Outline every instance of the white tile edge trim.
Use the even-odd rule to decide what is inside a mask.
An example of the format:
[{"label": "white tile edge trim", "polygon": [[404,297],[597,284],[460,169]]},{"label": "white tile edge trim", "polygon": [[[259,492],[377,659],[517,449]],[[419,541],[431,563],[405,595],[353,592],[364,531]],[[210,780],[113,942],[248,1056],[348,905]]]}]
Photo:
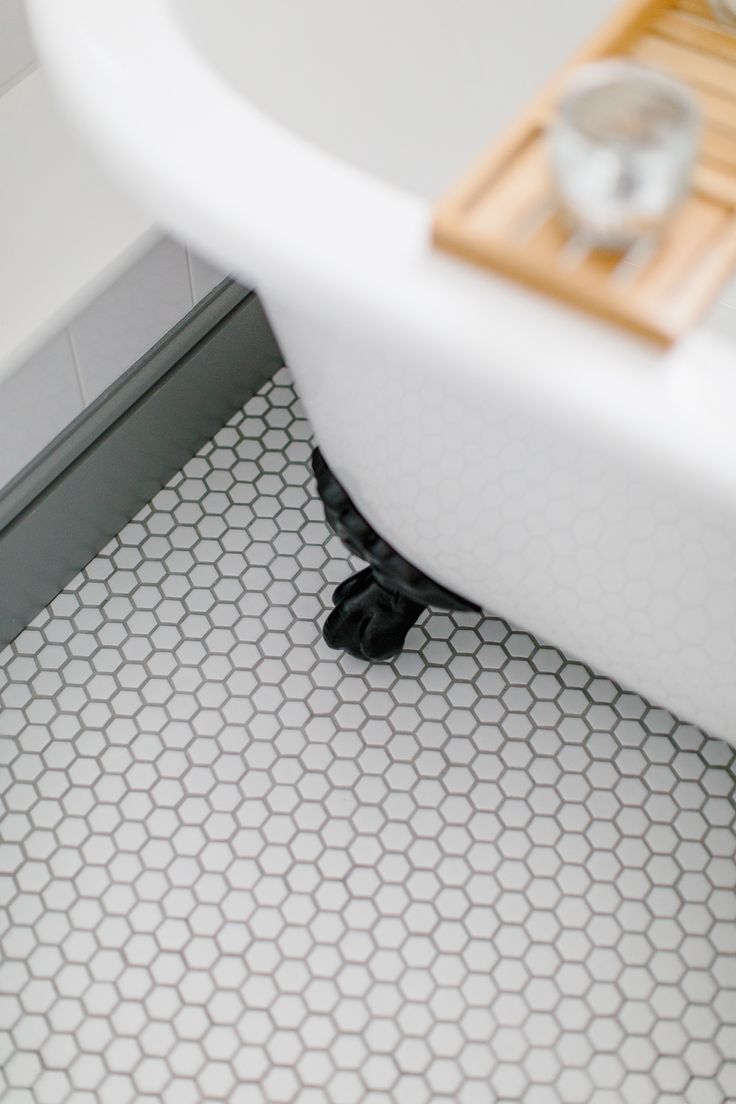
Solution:
[{"label": "white tile edge trim", "polygon": [[44,345],[63,329],[67,328],[84,309],[94,302],[97,297],[111,286],[163,239],[155,227],[151,226],[122,252],[116,256],[104,270],[104,282],[100,282],[103,277],[101,272],[91,274],[89,280],[58,304],[55,310],[47,312],[31,332],[0,360],[0,381],[17,371],[22,371],[25,363]]}]

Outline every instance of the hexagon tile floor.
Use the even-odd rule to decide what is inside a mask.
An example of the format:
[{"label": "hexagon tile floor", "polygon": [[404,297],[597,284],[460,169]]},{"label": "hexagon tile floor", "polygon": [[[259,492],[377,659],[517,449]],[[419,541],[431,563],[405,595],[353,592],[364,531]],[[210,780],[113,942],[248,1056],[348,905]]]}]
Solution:
[{"label": "hexagon tile floor", "polygon": [[406,653],[395,664],[369,667],[326,650],[318,629],[332,587],[349,569],[343,550],[326,532],[308,471],[310,431],[284,371],[251,401],[1,656],[1,828],[0,1097],[5,1104],[187,1104],[216,1100],[234,1104],[504,1104],[721,1103],[736,1100],[736,753],[495,618],[429,616],[412,633]]}]

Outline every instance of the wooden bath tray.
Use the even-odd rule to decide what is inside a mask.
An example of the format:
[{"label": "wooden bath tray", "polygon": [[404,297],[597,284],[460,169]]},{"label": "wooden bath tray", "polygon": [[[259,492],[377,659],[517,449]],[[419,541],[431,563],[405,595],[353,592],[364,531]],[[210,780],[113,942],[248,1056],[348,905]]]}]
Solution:
[{"label": "wooden bath tray", "polygon": [[[703,315],[736,264],[736,37],[713,19],[707,0],[629,0],[576,58],[563,70],[484,158],[435,211],[433,240],[440,248],[511,277],[664,344],[671,344]],[[555,109],[561,87],[575,65],[612,56],[628,57],[669,72],[689,84],[701,107],[704,127],[699,159],[690,196],[670,224],[662,241],[646,257],[635,247],[628,257],[581,247],[556,213],[546,149],[545,128]]]}]

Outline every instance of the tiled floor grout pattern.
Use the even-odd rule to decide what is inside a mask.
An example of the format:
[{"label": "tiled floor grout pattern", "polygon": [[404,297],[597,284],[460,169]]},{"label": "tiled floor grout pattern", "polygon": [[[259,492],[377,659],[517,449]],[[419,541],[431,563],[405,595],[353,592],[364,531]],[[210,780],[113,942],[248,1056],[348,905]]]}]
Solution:
[{"label": "tiled floor grout pattern", "polygon": [[326,650],[318,632],[331,589],[349,570],[344,552],[326,532],[309,474],[310,432],[284,370],[251,401],[0,657],[0,889],[0,1098],[7,1104],[192,1104],[204,1100],[242,1104],[505,1104],[723,1104],[736,1099],[736,874],[734,811],[736,753],[493,617],[430,615],[412,632],[406,653],[394,664],[369,667]]}]

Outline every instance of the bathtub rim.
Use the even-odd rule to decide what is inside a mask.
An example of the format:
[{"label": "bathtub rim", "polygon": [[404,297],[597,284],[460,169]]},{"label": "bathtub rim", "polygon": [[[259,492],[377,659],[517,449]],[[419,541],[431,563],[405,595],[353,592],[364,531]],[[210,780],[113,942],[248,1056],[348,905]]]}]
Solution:
[{"label": "bathtub rim", "polygon": [[109,168],[169,230],[187,238],[214,261],[258,288],[268,305],[269,289],[323,318],[329,312],[341,326],[381,325],[408,340],[416,332],[444,347],[460,381],[464,372],[483,375],[492,386],[510,390],[573,427],[585,419],[593,436],[599,433],[625,451],[639,450],[645,463],[655,462],[677,478],[697,479],[704,493],[715,493],[736,510],[736,441],[723,411],[736,410],[736,379],[733,344],[701,328],[667,352],[432,250],[429,243],[430,206],[423,200],[347,164],[301,139],[248,103],[196,51],[167,0],[73,0],[27,0],[34,32],[47,71],[67,109]]}]

